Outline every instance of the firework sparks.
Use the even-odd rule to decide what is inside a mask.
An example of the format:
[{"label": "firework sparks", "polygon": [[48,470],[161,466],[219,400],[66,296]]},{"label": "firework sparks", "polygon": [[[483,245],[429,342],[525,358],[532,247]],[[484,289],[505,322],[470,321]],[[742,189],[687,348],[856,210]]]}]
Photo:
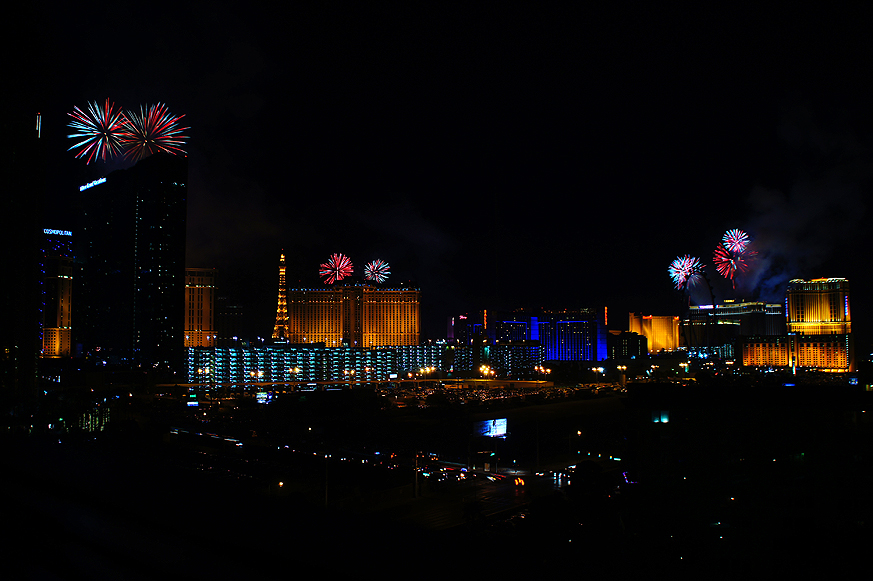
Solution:
[{"label": "firework sparks", "polygon": [[67,137],[81,140],[67,150],[81,148],[75,156],[78,159],[86,158],[86,165],[98,157],[106,162],[107,157],[111,157],[119,154],[121,150],[121,136],[126,118],[120,108],[116,109],[114,104],[107,98],[104,106],[101,108],[96,101],[87,105],[87,112],[74,106],[74,113],[67,113],[73,120],[67,125],[76,132]]},{"label": "firework sparks", "polygon": [[731,280],[734,288],[736,287],[736,276],[738,272],[744,272],[748,271],[748,265],[743,252],[731,252],[724,244],[720,244],[715,248],[713,260],[717,270],[722,276]]},{"label": "firework sparks", "polygon": [[727,231],[724,235],[722,241],[723,245],[729,252],[741,254],[745,251],[750,241],[749,236],[744,231],[737,229],[733,229]]},{"label": "firework sparks", "polygon": [[378,259],[367,264],[364,268],[364,275],[367,280],[383,283],[390,274],[390,268],[387,262]]},{"label": "firework sparks", "polygon": [[187,136],[181,133],[190,127],[180,127],[179,122],[184,116],[172,116],[165,104],[159,103],[140,110],[139,114],[128,111],[124,119],[123,129],[120,138],[124,151],[124,156],[139,160],[152,154],[161,151],[172,154],[184,154],[182,147]]},{"label": "firework sparks", "polygon": [[703,270],[703,265],[698,258],[688,255],[676,258],[668,268],[668,272],[677,290],[681,290],[686,284],[692,285],[697,283]]},{"label": "firework sparks", "polygon": [[327,262],[320,265],[319,276],[325,277],[325,284],[332,284],[339,281],[348,276],[351,276],[353,272],[353,266],[351,260],[347,257],[341,254],[333,254]]}]

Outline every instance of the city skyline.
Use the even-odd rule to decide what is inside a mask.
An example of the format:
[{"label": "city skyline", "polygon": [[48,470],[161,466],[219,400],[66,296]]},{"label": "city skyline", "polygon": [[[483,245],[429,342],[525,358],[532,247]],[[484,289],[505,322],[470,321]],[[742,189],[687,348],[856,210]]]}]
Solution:
[{"label": "city skyline", "polygon": [[[85,55],[71,68],[59,56],[76,28],[49,17],[42,36],[30,38],[37,59],[16,64],[23,91],[12,102],[23,116],[40,112],[48,166],[56,169],[46,180],[50,201],[113,171],[116,165],[78,160],[68,150],[67,113],[88,102],[163,103],[185,120],[190,168],[187,267],[219,268],[224,291],[242,304],[262,336],[268,336],[274,316],[273,266],[278,249],[286,249],[290,286],[317,280],[317,266],[334,253],[391,263],[391,282],[414,281],[422,290],[423,331],[436,337],[449,314],[488,306],[566,308],[607,306],[614,311],[680,314],[683,303],[664,270],[674,257],[691,254],[711,265],[712,246],[727,229],[748,231],[759,251],[758,277],[733,291],[731,283],[711,273],[717,303],[730,298],[773,300],[792,277],[845,276],[862,292],[870,278],[852,250],[870,242],[865,220],[871,128],[864,86],[855,68],[871,54],[871,45],[856,27],[867,12],[801,13],[712,14],[700,8],[689,11],[528,13],[507,8],[435,15],[374,9],[333,14],[316,9],[279,12],[273,22],[289,21],[287,34],[262,34],[274,25],[251,13],[230,21],[215,16],[196,34],[153,50],[131,47],[123,56]],[[44,224],[71,229],[68,204],[48,204]],[[869,326],[865,304],[858,302],[859,332]],[[181,11],[178,24],[192,23],[197,15]]]},{"label": "city skyline", "polygon": [[6,469],[0,481],[9,494],[10,578],[272,578],[310,569],[341,574],[385,561],[392,570],[414,570],[433,554],[461,563],[507,563],[518,576],[589,572],[599,577],[775,577],[798,572],[847,577],[861,569],[873,506],[868,502],[873,462],[871,271],[866,264],[873,171],[873,113],[867,69],[873,60],[873,6],[556,4],[290,3],[272,6],[216,0],[208,5],[100,2],[81,7],[18,3],[6,18],[2,173],[4,274],[0,377]]}]

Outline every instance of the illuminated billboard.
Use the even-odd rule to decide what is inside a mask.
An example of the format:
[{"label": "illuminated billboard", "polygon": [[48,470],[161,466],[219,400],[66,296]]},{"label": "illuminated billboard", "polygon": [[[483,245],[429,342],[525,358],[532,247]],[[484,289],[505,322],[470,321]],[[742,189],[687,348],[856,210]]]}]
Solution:
[{"label": "illuminated billboard", "polygon": [[507,433],[506,430],[507,422],[507,418],[499,418],[497,419],[487,420],[474,423],[473,428],[473,434],[477,436],[505,438]]}]

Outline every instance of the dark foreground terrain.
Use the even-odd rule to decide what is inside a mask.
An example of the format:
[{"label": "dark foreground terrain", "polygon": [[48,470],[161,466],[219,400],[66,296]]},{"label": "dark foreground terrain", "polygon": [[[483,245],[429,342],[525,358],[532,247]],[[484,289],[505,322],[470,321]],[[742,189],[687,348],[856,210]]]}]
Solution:
[{"label": "dark foreground terrain", "polygon": [[[6,438],[3,444],[3,520],[13,537],[4,544],[6,579],[282,578],[315,571],[403,576],[484,573],[513,577],[551,572],[622,576],[645,573],[691,574],[719,578],[760,578],[800,572],[839,575],[855,571],[871,542],[871,421],[866,394],[844,396],[810,390],[791,400],[782,393],[769,395],[713,392],[705,396],[649,387],[645,391],[584,400],[542,402],[492,410],[410,409],[400,413],[355,401],[327,412],[313,407],[258,409],[196,425],[185,410],[129,403],[102,432]],[[470,438],[464,425],[490,415],[509,418],[510,435],[494,444]],[[491,457],[502,474],[487,480],[482,463]],[[523,473],[524,484],[515,484],[513,470]],[[462,478],[460,467],[479,468]]]}]

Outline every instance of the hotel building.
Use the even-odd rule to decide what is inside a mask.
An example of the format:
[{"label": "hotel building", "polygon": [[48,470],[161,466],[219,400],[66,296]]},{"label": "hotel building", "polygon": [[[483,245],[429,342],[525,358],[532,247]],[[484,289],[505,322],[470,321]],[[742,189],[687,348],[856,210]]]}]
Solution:
[{"label": "hotel building", "polygon": [[216,303],[216,269],[210,268],[186,268],[185,290],[186,310],[185,338],[184,343],[185,347],[210,347],[217,346],[217,332],[215,323]]},{"label": "hotel building", "polygon": [[542,348],[542,360],[553,361],[599,361],[607,358],[605,327],[594,309],[582,308],[583,309],[539,310],[527,311],[522,309],[509,313],[501,313],[493,317],[494,345],[501,343],[507,345],[524,341],[538,343]]},{"label": "hotel building", "polygon": [[285,261],[282,253],[279,268],[279,289],[276,321],[272,338],[293,343],[322,343],[328,348],[345,346],[353,348],[364,349],[383,346],[418,345],[420,340],[420,290],[416,288],[384,288],[361,282],[345,282],[324,288],[306,289],[285,289]]},{"label": "hotel building", "polygon": [[390,375],[397,372],[398,355],[392,348],[370,349],[355,349],[346,347],[328,348],[321,344],[313,343],[301,344],[277,343],[258,347],[220,347],[210,348],[196,347],[188,348],[188,382],[195,383],[237,384],[330,381],[357,383],[368,381],[387,381]]},{"label": "hotel building", "polygon": [[663,351],[674,351],[680,348],[679,333],[679,316],[658,316],[629,313],[629,320],[628,331],[636,333],[646,338],[649,353],[655,353]]},{"label": "hotel building", "polygon": [[73,263],[72,232],[67,230],[44,229],[40,257],[40,291],[41,297],[40,306],[41,358],[55,358],[70,357],[72,353],[71,304],[73,280]]},{"label": "hotel building", "polygon": [[785,311],[787,335],[776,337],[750,337],[743,342],[743,362],[745,366],[760,367],[784,367],[812,369],[829,372],[849,372],[855,370],[854,349],[852,338],[849,281],[844,278],[820,278],[811,280],[795,279],[790,281],[786,290]]}]

